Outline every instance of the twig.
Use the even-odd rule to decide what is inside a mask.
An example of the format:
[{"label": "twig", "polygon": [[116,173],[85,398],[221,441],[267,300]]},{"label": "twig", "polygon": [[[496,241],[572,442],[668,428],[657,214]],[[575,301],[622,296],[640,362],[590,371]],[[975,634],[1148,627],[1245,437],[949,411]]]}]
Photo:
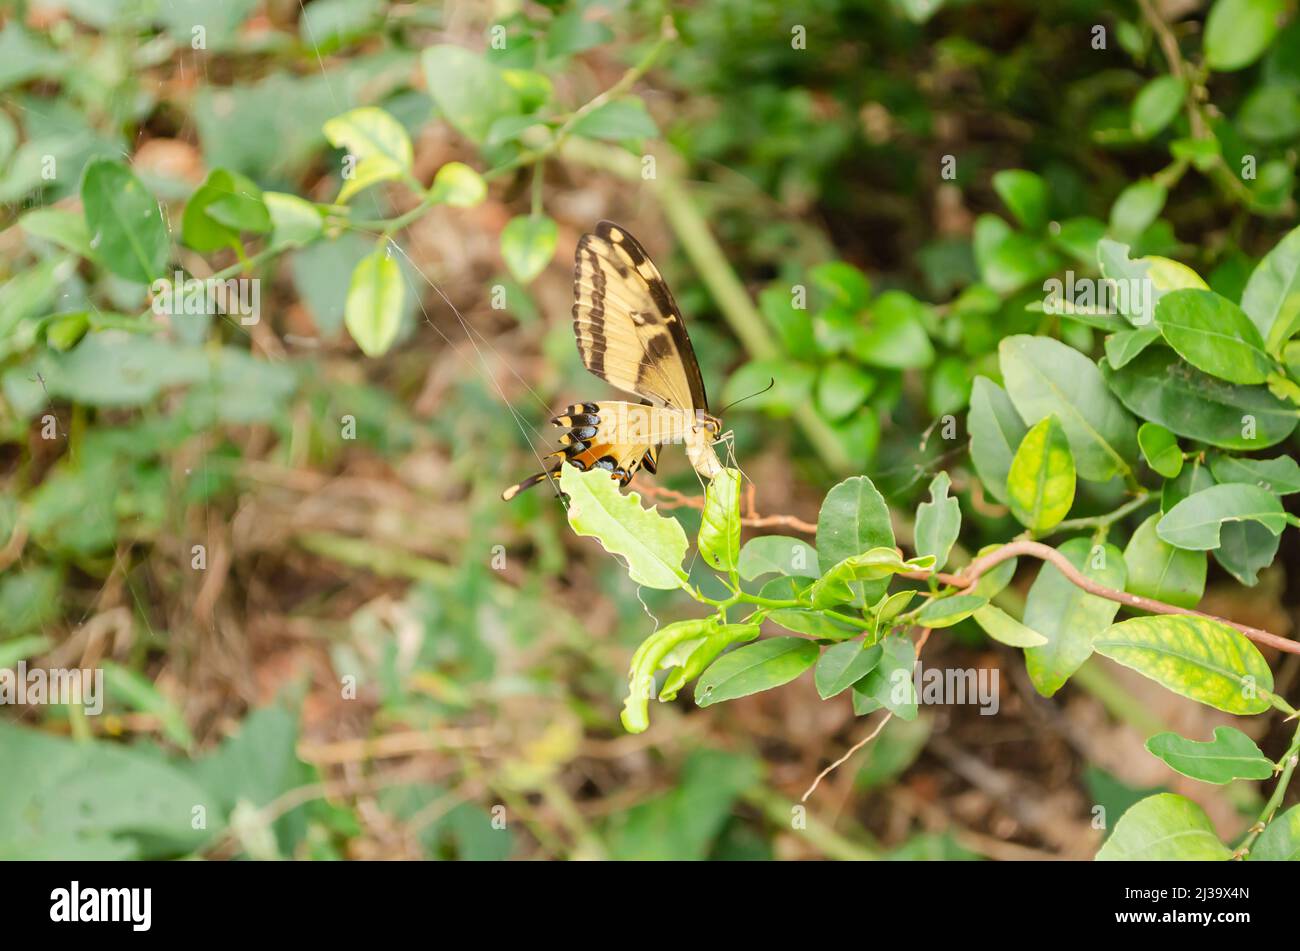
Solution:
[{"label": "twig", "polygon": [[1233,857],[1239,859],[1247,855],[1258,837],[1262,833],[1281,805],[1294,772],[1300,760],[1300,726],[1298,726],[1290,745],[1280,761],[1282,767],[1281,774],[1273,792],[1256,822],[1250,829],[1248,834],[1235,851]]},{"label": "twig", "polygon": [[858,751],[877,736],[893,716],[892,710],[882,718],[871,732],[856,743],[838,759],[833,762],[821,771],[801,797],[801,802],[806,802],[810,796],[814,793],[823,779],[850,759]]},{"label": "twig", "polygon": [[963,590],[972,588],[983,574],[1002,562],[1025,554],[1051,563],[1072,583],[1090,594],[1136,609],[1156,614],[1193,616],[1221,623],[1233,628],[1255,642],[1286,652],[1300,654],[1300,642],[1217,616],[1191,609],[1183,608],[1141,596],[1109,588],[1085,576],[1060,552],[1042,543],[1026,539],[1014,541],[974,561],[958,575],[921,571],[904,573],[906,577],[923,580],[934,577],[944,583]]},{"label": "twig", "polygon": [[[751,485],[747,498],[747,510],[749,514],[741,518],[741,524],[747,527],[787,527],[808,534],[816,535],[817,526],[793,516],[783,515],[759,516],[754,508]],[[643,496],[656,499],[661,507],[667,509],[686,507],[699,510],[704,509],[705,499],[701,496],[691,496],[663,487],[646,485],[641,490]]]}]

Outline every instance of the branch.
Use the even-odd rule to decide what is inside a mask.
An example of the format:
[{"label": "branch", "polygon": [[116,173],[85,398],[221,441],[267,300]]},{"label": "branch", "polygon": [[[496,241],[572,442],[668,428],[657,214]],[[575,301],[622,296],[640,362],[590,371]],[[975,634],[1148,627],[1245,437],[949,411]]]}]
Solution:
[{"label": "branch", "polygon": [[[790,528],[803,533],[815,535],[817,531],[817,526],[793,516],[785,515],[760,516],[757,512],[754,500],[755,490],[752,483],[747,487],[745,509],[747,514],[741,518],[741,525],[757,528],[777,526]],[[643,496],[656,499],[661,508],[668,509],[686,507],[702,511],[706,503],[704,497],[687,495],[678,491],[658,486],[647,485],[640,488]]]},{"label": "branch", "polygon": [[1300,654],[1300,642],[1217,616],[1191,609],[1183,608],[1141,596],[1109,588],[1085,576],[1058,551],[1042,543],[1030,540],[1017,540],[975,560],[957,575],[922,571],[905,573],[907,577],[924,580],[934,577],[946,584],[965,590],[974,586],[981,576],[1000,563],[1022,555],[1027,555],[1051,563],[1072,583],[1083,590],[1098,597],[1153,614],[1195,616],[1227,625],[1254,641],[1288,653]]}]

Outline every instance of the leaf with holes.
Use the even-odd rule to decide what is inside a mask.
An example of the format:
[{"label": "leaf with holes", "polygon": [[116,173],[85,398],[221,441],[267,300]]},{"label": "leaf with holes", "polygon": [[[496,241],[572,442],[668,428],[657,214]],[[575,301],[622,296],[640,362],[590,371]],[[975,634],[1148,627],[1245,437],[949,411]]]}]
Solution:
[{"label": "leaf with holes", "polygon": [[688,547],[688,541],[680,523],[657,512],[655,508],[643,509],[637,492],[621,493],[616,480],[601,468],[583,471],[567,464],[562,467],[559,480],[562,492],[569,496],[568,520],[576,534],[596,538],[606,550],[623,558],[632,581],[648,587],[671,590],[687,585],[687,577],[681,566]]},{"label": "leaf with holes", "polygon": [[697,683],[694,697],[697,705],[703,707],[749,695],[786,684],[798,677],[818,660],[820,650],[816,642],[796,637],[776,637],[742,647],[718,659],[706,670]]}]

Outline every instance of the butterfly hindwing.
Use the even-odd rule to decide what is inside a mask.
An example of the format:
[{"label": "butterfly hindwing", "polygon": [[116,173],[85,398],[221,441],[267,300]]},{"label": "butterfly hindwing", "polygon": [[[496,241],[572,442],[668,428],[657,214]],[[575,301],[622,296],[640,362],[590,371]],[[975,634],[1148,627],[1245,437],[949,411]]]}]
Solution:
[{"label": "butterfly hindwing", "polygon": [[559,437],[562,449],[550,454],[561,459],[549,472],[538,473],[504,491],[502,499],[509,500],[522,491],[557,473],[566,461],[583,471],[594,468],[604,469],[626,486],[640,468],[655,473],[660,445],[654,438],[660,432],[667,433],[679,425],[680,413],[643,405],[618,402],[574,404],[552,419],[552,423],[568,430]]},{"label": "butterfly hindwing", "polygon": [[602,220],[594,232],[582,236],[575,257],[574,331],[580,355],[586,368],[612,385],[645,398],[656,405],[689,410],[707,410],[707,399],[699,367],[679,310],[664,279],[639,242],[619,226]]}]

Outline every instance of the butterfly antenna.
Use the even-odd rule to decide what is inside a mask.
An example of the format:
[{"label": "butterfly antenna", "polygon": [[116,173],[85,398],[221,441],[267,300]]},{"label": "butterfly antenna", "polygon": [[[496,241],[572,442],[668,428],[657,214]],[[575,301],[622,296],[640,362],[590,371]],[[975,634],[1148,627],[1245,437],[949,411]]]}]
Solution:
[{"label": "butterfly antenna", "polygon": [[724,415],[728,409],[747,400],[767,392],[774,388],[775,384],[774,376],[765,388],[727,404],[718,414],[720,416]]}]

